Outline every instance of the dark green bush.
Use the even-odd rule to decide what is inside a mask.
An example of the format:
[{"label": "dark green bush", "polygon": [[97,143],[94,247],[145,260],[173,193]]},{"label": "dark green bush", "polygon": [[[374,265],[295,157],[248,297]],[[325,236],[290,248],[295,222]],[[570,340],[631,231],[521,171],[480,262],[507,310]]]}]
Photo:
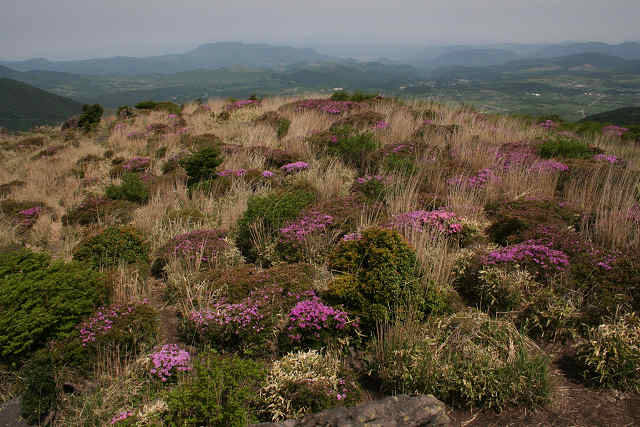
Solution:
[{"label": "dark green bush", "polygon": [[340,90],[342,91],[337,91],[333,93],[330,99],[334,101],[343,101],[360,102],[376,98],[379,95],[375,94],[367,94],[360,91],[357,91],[350,95],[348,91]]},{"label": "dark green bush", "polygon": [[180,114],[182,110],[180,106],[174,103],[170,102],[161,102],[149,101],[145,101],[139,103],[135,105],[135,108],[141,110],[164,111],[171,114]]},{"label": "dark green bush", "polygon": [[33,358],[27,365],[25,371],[27,374],[25,377],[25,389],[21,397],[21,415],[30,424],[39,424],[47,414],[56,407],[57,401],[57,388],[54,375],[54,367],[51,359],[46,352],[40,352],[37,357]]},{"label": "dark green bush", "polygon": [[412,306],[422,313],[426,303],[415,251],[408,244],[396,231],[372,228],[363,232],[361,239],[342,242],[330,256],[329,267],[340,274],[329,286],[328,296],[344,306],[362,319],[362,325],[366,328],[373,328],[375,323],[392,319],[398,311]]},{"label": "dark green bush", "polygon": [[78,126],[86,132],[88,132],[96,127],[99,123],[102,117],[104,111],[102,107],[98,103],[93,105],[83,105],[83,112],[80,117],[78,121]]},{"label": "dark green bush", "polygon": [[257,392],[265,376],[264,368],[256,362],[235,357],[227,358],[218,358],[214,356],[205,354],[195,361],[192,375],[185,381],[169,393],[166,401],[169,408],[165,420],[170,425],[185,426],[242,427],[257,421],[254,411],[257,400]]},{"label": "dark green bush", "polygon": [[185,169],[188,176],[187,186],[191,187],[195,184],[208,179],[215,179],[217,176],[215,170],[223,161],[220,151],[216,148],[212,146],[208,146],[203,148],[180,161],[180,165]]},{"label": "dark green bush", "polygon": [[315,191],[308,187],[300,186],[284,191],[273,192],[262,196],[254,196],[249,199],[247,209],[238,223],[236,244],[243,254],[249,261],[254,262],[258,257],[257,251],[253,244],[252,234],[254,228],[258,228],[264,237],[274,237],[279,228],[283,226],[289,221],[294,220],[302,210],[310,205],[316,198]]},{"label": "dark green bush", "polygon": [[87,269],[84,265],[74,262],[66,264],[60,262],[49,264],[46,257],[26,250],[19,250],[0,254],[0,357],[10,362],[18,362],[43,345],[50,339],[69,335],[83,317],[93,312],[96,305],[104,301],[107,296],[103,278],[99,273]]},{"label": "dark green bush", "polygon": [[85,262],[95,268],[115,266],[122,262],[127,263],[148,262],[148,249],[138,231],[130,227],[109,227],[100,233],[84,240],[76,247],[73,253],[73,259],[78,261]]},{"label": "dark green bush", "polygon": [[534,343],[519,333],[512,323],[490,319],[487,315],[476,312],[462,312],[443,318],[432,317],[427,324],[397,325],[393,328],[384,330],[380,336],[371,342],[366,359],[373,375],[380,381],[384,390],[393,393],[410,393],[431,394],[448,404],[457,407],[491,408],[499,411],[510,406],[539,407],[548,402],[551,392],[551,381],[547,358]]},{"label": "dark green bush", "polygon": [[364,171],[370,160],[371,155],[379,148],[379,143],[372,132],[359,132],[348,126],[337,128],[332,131],[333,135],[329,141],[324,141],[324,147],[320,148],[326,151],[328,154],[338,156],[347,164],[360,169]]},{"label": "dark green bush", "polygon": [[569,137],[561,136],[556,136],[546,139],[538,148],[538,156],[545,158],[584,158],[592,156],[596,152],[585,143]]},{"label": "dark green bush", "polygon": [[149,198],[149,192],[138,174],[134,173],[125,173],[122,177],[122,183],[119,185],[112,184],[106,188],[105,193],[106,197],[113,200],[125,200],[137,203],[146,203]]}]

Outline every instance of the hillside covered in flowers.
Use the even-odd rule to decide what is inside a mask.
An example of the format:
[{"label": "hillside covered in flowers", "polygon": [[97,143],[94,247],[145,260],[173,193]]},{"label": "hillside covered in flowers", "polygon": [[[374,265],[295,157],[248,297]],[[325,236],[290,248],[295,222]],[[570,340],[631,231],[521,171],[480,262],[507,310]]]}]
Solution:
[{"label": "hillside covered in flowers", "polygon": [[82,116],[59,127],[40,127],[28,133],[0,135],[0,404],[20,395],[22,416],[32,424],[103,426],[110,425],[242,426],[260,422],[278,422],[339,406],[351,406],[392,394],[431,394],[446,404],[452,421],[464,425],[544,424],[591,425],[616,420],[629,425],[640,417],[640,146],[627,128],[483,114],[467,107],[338,92],[330,98],[217,99],[184,105],[148,102],[104,116],[100,106],[87,106]]}]

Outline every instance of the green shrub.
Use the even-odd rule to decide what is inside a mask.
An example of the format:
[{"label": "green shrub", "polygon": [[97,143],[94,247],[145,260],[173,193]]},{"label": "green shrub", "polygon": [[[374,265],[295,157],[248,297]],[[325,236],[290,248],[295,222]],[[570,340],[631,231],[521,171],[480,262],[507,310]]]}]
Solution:
[{"label": "green shrub", "polygon": [[85,262],[95,268],[115,266],[122,262],[129,264],[139,262],[148,262],[148,250],[141,236],[138,231],[130,227],[109,227],[100,233],[84,240],[76,247],[73,253],[73,259],[78,261]]},{"label": "green shrub", "polygon": [[192,375],[170,392],[167,398],[168,410],[165,420],[169,425],[184,426],[241,427],[257,421],[254,410],[257,399],[257,391],[265,376],[264,369],[259,363],[234,357],[230,358],[218,358],[206,353],[195,361]]},{"label": "green shrub", "polygon": [[497,410],[512,406],[538,407],[546,403],[550,396],[551,388],[550,375],[546,358],[533,342],[521,335],[510,322],[491,320],[487,315],[476,312],[462,312],[443,318],[433,318],[425,325],[401,324],[385,331],[376,339],[371,342],[366,359],[373,374],[381,383],[385,391],[406,394],[432,394],[439,399],[455,407],[491,408]]},{"label": "green shrub", "polygon": [[328,154],[338,156],[347,164],[355,167],[364,170],[368,164],[371,156],[379,147],[379,143],[372,132],[358,132],[352,127],[346,126],[333,130],[333,139],[327,142],[324,148]]},{"label": "green shrub", "polygon": [[103,114],[105,110],[98,104],[92,105],[83,105],[83,112],[80,117],[78,121],[78,126],[86,132],[88,132],[93,129],[99,124]]},{"label": "green shrub", "polygon": [[589,329],[585,340],[578,344],[576,350],[576,357],[584,377],[588,382],[602,386],[615,388],[636,393],[640,392],[640,318],[637,313],[631,313],[623,316],[614,323],[607,323]]},{"label": "green shrub", "polygon": [[106,292],[103,277],[80,263],[47,263],[45,257],[22,250],[0,254],[0,323],[0,354],[3,360],[18,362],[43,345],[50,339],[69,335],[83,317],[93,312],[95,306],[105,300]]},{"label": "green shrub", "polygon": [[195,184],[208,179],[214,179],[217,177],[215,169],[223,162],[223,160],[219,151],[216,147],[211,146],[207,146],[181,160],[180,165],[185,169],[188,176],[187,186],[191,187]]},{"label": "green shrub", "polygon": [[362,323],[365,328],[373,328],[376,322],[386,321],[393,318],[398,309],[405,309],[412,306],[422,312],[425,308],[424,292],[422,288],[416,253],[396,231],[372,228],[363,232],[360,240],[343,241],[329,257],[329,267],[340,274],[329,286],[328,297],[342,304],[362,319]]},{"label": "green shrub", "polygon": [[139,103],[135,105],[135,108],[141,110],[164,111],[168,113],[177,115],[181,113],[182,108],[178,105],[174,103],[170,102],[161,102],[149,101],[145,101]]},{"label": "green shrub", "polygon": [[594,150],[585,143],[569,137],[560,136],[556,136],[546,139],[538,148],[538,155],[544,158],[584,158],[589,157],[595,154]]},{"label": "green shrub", "polygon": [[29,424],[39,424],[48,413],[56,407],[57,401],[57,389],[52,360],[46,352],[42,352],[30,361],[25,368],[25,388],[21,398],[21,415]]},{"label": "green shrub", "polygon": [[138,174],[134,173],[125,173],[122,177],[122,183],[118,185],[113,184],[106,188],[105,193],[106,197],[113,200],[125,200],[137,203],[146,203],[149,198],[149,192]]},{"label": "green shrub", "polygon": [[287,222],[295,219],[303,209],[309,206],[316,198],[316,194],[311,188],[304,186],[298,186],[285,191],[279,191],[260,196],[252,196],[248,202],[247,209],[238,223],[236,244],[246,258],[251,262],[256,262],[259,253],[253,243],[253,232],[258,231],[266,238],[275,236],[279,228],[284,226]]},{"label": "green shrub", "polygon": [[367,94],[360,91],[357,91],[350,95],[348,91],[340,90],[342,91],[337,91],[333,93],[330,99],[334,101],[343,101],[360,102],[376,98],[379,95],[375,94]]}]

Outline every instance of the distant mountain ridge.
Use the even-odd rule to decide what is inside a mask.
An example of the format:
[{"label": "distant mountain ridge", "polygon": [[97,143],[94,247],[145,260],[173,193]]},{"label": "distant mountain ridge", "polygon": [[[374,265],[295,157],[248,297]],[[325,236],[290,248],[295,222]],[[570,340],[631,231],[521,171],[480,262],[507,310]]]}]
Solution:
[{"label": "distant mountain ridge", "polygon": [[16,80],[5,78],[0,78],[0,97],[3,101],[0,105],[0,126],[13,131],[20,130],[27,130],[35,126],[60,123],[75,114],[81,112],[82,104],[72,100],[50,93]]},{"label": "distant mountain ridge", "polygon": [[91,75],[127,75],[150,74],[167,74],[200,69],[216,69],[224,67],[241,66],[256,68],[272,68],[276,69],[300,62],[328,61],[331,57],[319,54],[315,50],[308,48],[299,48],[261,44],[247,44],[239,42],[219,42],[217,43],[205,44],[183,54],[166,55],[147,57],[116,57],[66,61],[51,61],[41,58],[12,62],[4,61],[0,64],[18,71],[51,71]]},{"label": "distant mountain ridge", "polygon": [[592,115],[580,120],[580,122],[590,122],[611,123],[620,126],[640,126],[640,107],[625,107],[609,111]]}]

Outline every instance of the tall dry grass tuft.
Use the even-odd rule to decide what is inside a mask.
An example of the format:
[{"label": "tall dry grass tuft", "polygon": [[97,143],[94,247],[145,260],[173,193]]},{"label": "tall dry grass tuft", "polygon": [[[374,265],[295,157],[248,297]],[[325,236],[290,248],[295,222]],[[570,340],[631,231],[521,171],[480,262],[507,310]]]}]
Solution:
[{"label": "tall dry grass tuft", "polygon": [[113,303],[123,305],[131,303],[140,303],[145,300],[149,300],[152,296],[152,290],[150,281],[142,275],[138,268],[125,265],[119,265],[117,269],[111,273],[111,299]]},{"label": "tall dry grass tuft", "polygon": [[300,177],[309,181],[316,187],[322,200],[330,200],[348,195],[351,184],[355,181],[356,174],[354,170],[345,165],[340,159],[325,157],[312,161],[309,168],[300,174]]},{"label": "tall dry grass tuft", "polygon": [[612,249],[640,248],[640,211],[638,207],[637,196],[640,180],[636,172],[628,170],[620,171],[613,167],[605,166],[595,170],[582,178],[575,178],[567,184],[564,195],[569,204],[593,215],[593,222],[590,217],[584,218],[581,230],[588,237]]}]

